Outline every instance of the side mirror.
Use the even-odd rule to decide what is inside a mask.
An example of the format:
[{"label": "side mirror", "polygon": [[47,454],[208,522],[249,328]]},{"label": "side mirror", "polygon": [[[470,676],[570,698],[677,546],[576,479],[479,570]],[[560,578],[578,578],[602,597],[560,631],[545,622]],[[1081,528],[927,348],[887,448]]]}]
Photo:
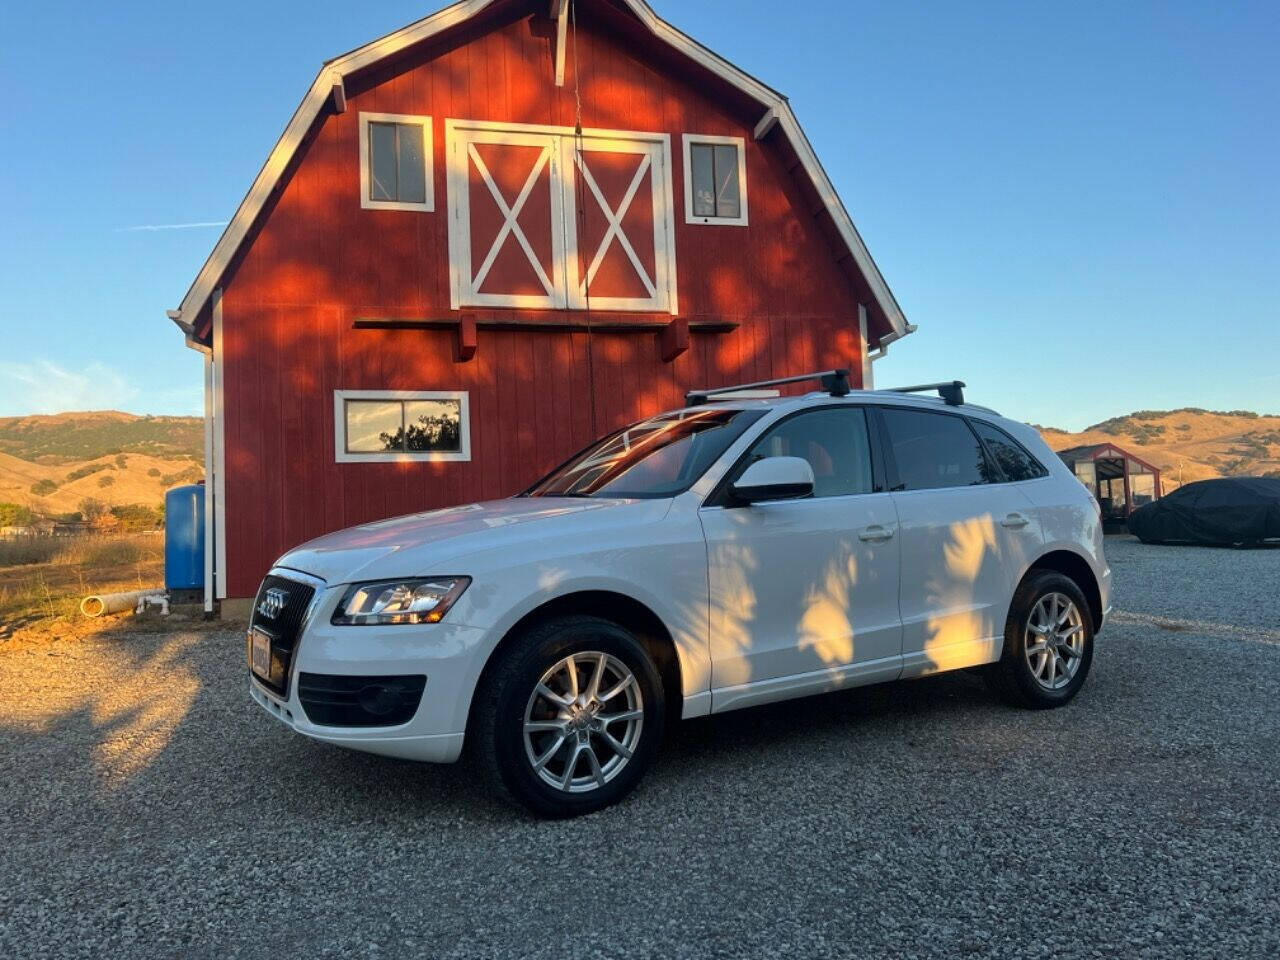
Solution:
[{"label": "side mirror", "polygon": [[767,501],[795,499],[811,496],[814,486],[814,475],[810,464],[802,458],[787,456],[776,456],[757,460],[750,465],[730,488],[731,494],[738,502],[748,504]]}]

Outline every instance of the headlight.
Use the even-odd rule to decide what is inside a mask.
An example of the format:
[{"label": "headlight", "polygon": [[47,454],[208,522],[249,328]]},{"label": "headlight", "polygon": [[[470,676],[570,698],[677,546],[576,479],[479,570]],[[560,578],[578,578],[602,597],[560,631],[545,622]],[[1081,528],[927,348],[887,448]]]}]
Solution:
[{"label": "headlight", "polygon": [[434,623],[440,621],[472,581],[470,577],[442,577],[372,582],[351,585],[330,620],[333,625],[370,625]]}]

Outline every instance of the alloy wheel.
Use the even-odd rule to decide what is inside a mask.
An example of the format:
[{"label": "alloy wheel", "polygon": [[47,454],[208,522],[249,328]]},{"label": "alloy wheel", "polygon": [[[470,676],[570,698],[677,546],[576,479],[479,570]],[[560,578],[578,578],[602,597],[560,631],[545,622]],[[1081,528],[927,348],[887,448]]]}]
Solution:
[{"label": "alloy wheel", "polygon": [[1068,685],[1074,677],[1082,661],[1085,642],[1085,632],[1082,614],[1074,601],[1063,593],[1053,592],[1042,596],[1032,609],[1027,621],[1025,639],[1025,652],[1027,664],[1036,682],[1047,690],[1058,690]]},{"label": "alloy wheel", "polygon": [[523,720],[523,734],[526,756],[539,778],[556,789],[569,793],[583,793],[598,789],[617,776],[632,758],[641,737],[644,707],[640,685],[631,669],[615,656],[599,651],[582,651],[563,658],[545,672],[530,695]]}]

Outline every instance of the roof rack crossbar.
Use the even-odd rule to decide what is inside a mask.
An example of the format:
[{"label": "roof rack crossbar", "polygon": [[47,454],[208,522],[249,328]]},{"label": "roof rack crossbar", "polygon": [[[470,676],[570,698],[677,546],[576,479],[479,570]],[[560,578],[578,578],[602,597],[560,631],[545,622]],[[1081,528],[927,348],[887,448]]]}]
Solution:
[{"label": "roof rack crossbar", "polygon": [[958,380],[940,382],[902,387],[890,388],[888,392],[909,393],[929,392],[936,391],[946,404],[952,406],[959,406],[964,404],[963,390],[966,384]]},{"label": "roof rack crossbar", "polygon": [[686,407],[704,404],[712,397],[749,390],[815,380],[819,381],[823,390],[834,396],[845,396],[850,392],[849,369],[834,369],[782,378],[772,379],[717,388],[689,391],[685,396]]}]

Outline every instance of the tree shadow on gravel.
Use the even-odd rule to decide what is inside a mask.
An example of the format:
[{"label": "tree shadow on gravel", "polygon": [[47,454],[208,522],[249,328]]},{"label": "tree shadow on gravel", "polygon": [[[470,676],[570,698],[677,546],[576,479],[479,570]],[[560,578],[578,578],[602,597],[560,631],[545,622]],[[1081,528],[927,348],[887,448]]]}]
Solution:
[{"label": "tree shadow on gravel", "polygon": [[[485,780],[469,762],[440,766],[360,753],[309,740],[271,719],[247,697],[242,640],[234,625],[144,625],[123,620],[85,642],[68,641],[26,651],[13,692],[45,684],[41,698],[29,691],[3,731],[30,797],[21,804],[37,810],[42,787],[76,797],[85,808],[140,807],[162,800],[174,816],[196,818],[212,829],[235,830],[248,811],[264,822],[318,821],[340,831],[374,823],[419,824],[431,820],[475,824],[511,822],[512,810],[492,795]],[[961,714],[997,709],[977,677],[961,672],[915,681],[859,688],[673,724],[653,776],[668,787],[701,791],[706,773],[720,769],[730,776],[748,759],[774,754],[780,758],[822,750],[823,739],[881,744],[901,735],[904,721],[926,718],[949,725]]]},{"label": "tree shadow on gravel", "polygon": [[[670,729],[652,776],[670,786],[702,792],[708,775],[769,753],[792,757],[798,752],[821,751],[821,741],[830,737],[881,743],[886,735],[904,738],[903,723],[920,720],[946,726],[973,712],[998,712],[1005,709],[992,699],[980,678],[961,672],[910,682],[895,682],[746,709],[677,723]],[[466,760],[450,765],[419,763],[353,752],[293,736],[281,729],[289,738],[286,748],[262,760],[280,788],[298,796],[289,803],[292,814],[345,823],[361,816],[420,819],[440,816],[476,823],[510,822],[514,811],[492,795],[481,773]]]}]

